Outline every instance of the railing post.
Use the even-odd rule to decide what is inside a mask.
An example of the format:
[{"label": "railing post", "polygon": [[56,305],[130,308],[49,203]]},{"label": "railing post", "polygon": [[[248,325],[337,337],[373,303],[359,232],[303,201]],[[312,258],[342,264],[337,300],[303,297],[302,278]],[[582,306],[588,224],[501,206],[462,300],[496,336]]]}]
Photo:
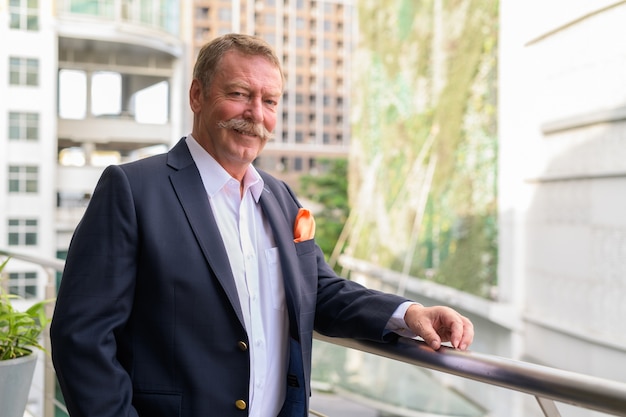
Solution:
[{"label": "railing post", "polygon": [[542,397],[536,396],[536,400],[538,401],[539,405],[543,412],[546,417],[561,417],[561,415],[553,401]]},{"label": "railing post", "polygon": [[[51,346],[49,330],[44,333],[44,346],[47,352],[44,356],[44,392],[43,415],[45,417],[55,417],[55,410],[54,405],[56,389],[56,378],[51,357]],[[45,292],[46,299],[56,299],[56,270],[53,268],[44,268],[47,275],[47,282]],[[54,310],[54,303],[49,303],[46,307],[46,316],[51,318]]]}]

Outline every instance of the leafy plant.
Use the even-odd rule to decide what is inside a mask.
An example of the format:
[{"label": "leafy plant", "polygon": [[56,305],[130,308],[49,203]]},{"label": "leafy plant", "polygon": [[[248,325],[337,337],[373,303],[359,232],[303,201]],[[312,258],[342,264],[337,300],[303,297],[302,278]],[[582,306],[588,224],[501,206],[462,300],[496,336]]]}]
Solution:
[{"label": "leafy plant", "polygon": [[[17,311],[12,304],[12,300],[19,298],[18,296],[10,294],[0,286],[0,360],[7,360],[29,355],[33,352],[33,349],[39,349],[45,351],[44,347],[39,343],[39,339],[50,320],[46,314],[45,307],[50,300],[41,301],[35,304],[23,312]],[[7,258],[0,266],[0,274],[8,262],[10,258]]]}]

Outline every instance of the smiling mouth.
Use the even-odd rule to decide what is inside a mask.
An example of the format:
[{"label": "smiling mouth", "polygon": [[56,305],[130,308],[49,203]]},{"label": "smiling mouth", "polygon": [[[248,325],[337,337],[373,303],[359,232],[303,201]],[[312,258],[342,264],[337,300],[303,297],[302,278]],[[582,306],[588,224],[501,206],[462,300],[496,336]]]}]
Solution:
[{"label": "smiling mouth", "polygon": [[229,129],[240,135],[255,138],[259,138],[261,141],[266,142],[274,137],[273,133],[269,131],[261,124],[257,124],[241,119],[233,119],[225,121],[220,121],[217,126],[224,129]]},{"label": "smiling mouth", "polygon": [[257,135],[253,132],[249,132],[237,129],[232,129],[236,132],[242,135],[251,136],[256,137]]}]

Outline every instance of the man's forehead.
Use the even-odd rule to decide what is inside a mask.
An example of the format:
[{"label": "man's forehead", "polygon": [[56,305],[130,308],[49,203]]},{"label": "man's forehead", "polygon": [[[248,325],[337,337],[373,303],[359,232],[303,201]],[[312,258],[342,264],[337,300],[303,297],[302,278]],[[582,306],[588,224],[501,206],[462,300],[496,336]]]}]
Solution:
[{"label": "man's forehead", "polygon": [[[282,94],[283,88],[283,79],[279,69],[272,64],[269,60],[265,60],[277,70],[274,74],[261,71],[258,66],[230,65],[226,68],[221,68],[217,73],[217,77],[222,79],[222,85],[228,88],[242,88],[249,89],[261,86],[267,93]],[[262,60],[266,58],[261,56]]]}]

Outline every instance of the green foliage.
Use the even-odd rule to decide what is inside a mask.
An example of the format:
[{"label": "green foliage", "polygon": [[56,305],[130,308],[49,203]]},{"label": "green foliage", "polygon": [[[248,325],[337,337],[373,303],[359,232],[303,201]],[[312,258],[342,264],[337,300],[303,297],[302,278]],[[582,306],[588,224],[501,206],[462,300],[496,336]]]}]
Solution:
[{"label": "green foliage", "polygon": [[[0,360],[8,360],[28,355],[32,353],[33,349],[38,349],[45,350],[43,346],[39,343],[39,338],[49,322],[50,321],[46,315],[45,307],[49,300],[42,301],[35,304],[23,312],[15,310],[12,304],[12,300],[17,298],[17,296],[9,294],[0,286]],[[10,259],[10,258],[7,258],[0,266],[0,274]]]},{"label": "green foliage", "polygon": [[363,69],[355,74],[352,103],[355,122],[352,129],[350,171],[351,230],[345,250],[353,256],[399,271],[409,270],[412,276],[429,279],[489,298],[491,286],[497,283],[496,265],[497,259],[497,90],[498,0],[426,0],[422,1],[396,0],[386,2],[362,0],[358,4],[362,40],[356,52],[353,67]]},{"label": "green foliage", "polygon": [[315,213],[316,229],[316,235],[315,239],[327,258],[331,255],[348,216],[349,210],[347,192],[348,183],[347,178],[347,169],[348,165],[346,159],[320,160],[319,173],[305,175],[300,178],[300,194],[307,199],[320,204],[321,210]]}]

